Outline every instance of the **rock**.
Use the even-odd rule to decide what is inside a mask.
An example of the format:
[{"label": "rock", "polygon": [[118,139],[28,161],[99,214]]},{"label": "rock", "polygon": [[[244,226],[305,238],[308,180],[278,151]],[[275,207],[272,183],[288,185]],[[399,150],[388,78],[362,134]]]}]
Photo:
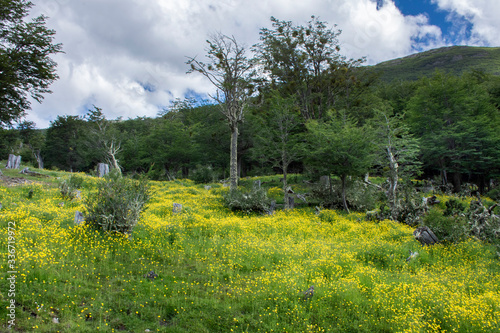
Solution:
[{"label": "rock", "polygon": [[84,221],[84,217],[83,213],[79,212],[81,211],[76,211],[75,214],[74,223],[75,225],[79,225],[83,223]]},{"label": "rock", "polygon": [[176,213],[180,213],[182,210],[182,204],[174,203],[173,204],[173,211],[174,215]]},{"label": "rock", "polygon": [[254,188],[259,189],[261,188],[261,180],[258,180],[254,181]]},{"label": "rock", "polygon": [[417,240],[423,245],[432,245],[439,242],[439,241],[436,235],[426,226],[422,227],[420,227],[415,230],[413,234],[416,240]]},{"label": "rock", "polygon": [[303,292],[303,300],[307,300],[311,299],[314,295],[314,286],[311,286],[311,287],[307,289],[307,290]]},{"label": "rock", "polygon": [[410,249],[409,251],[410,255],[406,260],[406,262],[408,262],[412,259],[418,256],[420,254],[417,252],[412,252]]},{"label": "rock", "polygon": [[267,213],[269,214],[267,215],[272,215],[274,213],[276,206],[276,202],[277,201],[273,200],[272,199],[270,207]]},{"label": "rock", "polygon": [[205,186],[204,187],[206,191],[207,189],[207,191],[211,189],[211,186],[207,186],[209,185]]},{"label": "rock", "polygon": [[98,175],[99,177],[103,177],[107,174],[109,173],[109,165],[104,163],[99,163],[97,167],[98,169]]},{"label": "rock", "polygon": [[156,278],[157,277],[159,276],[153,271],[150,271],[149,273],[142,275],[145,277],[152,280]]}]

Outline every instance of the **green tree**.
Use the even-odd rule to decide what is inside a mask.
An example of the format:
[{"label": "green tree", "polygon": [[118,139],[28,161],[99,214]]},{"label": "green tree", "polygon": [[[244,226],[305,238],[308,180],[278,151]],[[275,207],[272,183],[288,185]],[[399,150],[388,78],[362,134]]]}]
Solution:
[{"label": "green tree", "polygon": [[33,3],[25,0],[0,0],[0,125],[10,124],[15,120],[21,118],[30,107],[28,96],[41,103],[44,93],[50,93],[49,86],[58,77],[55,71],[56,64],[49,55],[60,53],[62,49],[61,44],[53,44],[55,31],[47,28],[45,24],[46,17],[42,15],[33,19],[29,23],[25,20],[28,15]]},{"label": "green tree", "polygon": [[[43,169],[44,165],[42,156],[41,151],[44,145],[45,141],[45,135],[41,130],[37,130],[35,122],[25,120],[19,124],[17,128],[19,132],[20,137],[23,143],[23,145],[27,147],[31,156],[37,164],[39,169]],[[26,161],[27,159],[23,157],[23,160]]]},{"label": "green tree", "polygon": [[86,170],[89,166],[88,160],[86,161],[81,138],[83,137],[86,129],[85,127],[86,123],[81,117],[75,116],[58,116],[55,120],[51,122],[50,127],[47,129],[45,145],[42,151],[45,161],[45,167],[50,168],[55,167],[63,170],[67,170],[72,172]]},{"label": "green tree", "polygon": [[327,24],[313,16],[306,26],[295,26],[291,21],[281,21],[271,16],[273,29],[262,28],[260,34],[260,43],[254,46],[256,56],[263,69],[263,76],[272,89],[279,88],[284,96],[295,96],[300,105],[300,109],[304,119],[320,119],[325,115],[327,110],[337,106],[339,99],[344,98],[342,109],[349,106],[348,101],[354,96],[353,87],[361,83],[355,70],[364,60],[348,60],[340,54],[340,45],[338,37],[342,31],[330,28]]},{"label": "green tree", "polygon": [[410,100],[407,107],[408,122],[413,132],[421,141],[422,155],[424,163],[428,170],[436,170],[440,172],[444,184],[452,183],[456,192],[460,191],[464,177],[471,181],[475,179],[478,184],[484,183],[484,179],[498,173],[500,162],[499,150],[500,142],[500,127],[498,111],[491,102],[488,92],[473,76],[467,74],[457,77],[437,72],[433,77],[422,79],[416,93]]},{"label": "green tree", "polygon": [[216,95],[211,97],[220,105],[222,113],[225,117],[231,132],[230,161],[230,186],[231,190],[236,190],[238,182],[238,141],[239,125],[242,121],[249,97],[253,94],[253,86],[251,81],[253,74],[253,63],[247,59],[245,52],[245,48],[240,45],[234,37],[229,37],[219,33],[207,41],[208,45],[207,55],[208,63],[205,63],[194,58],[190,58],[187,63],[191,68],[188,73],[196,72],[200,73],[207,78],[217,89]]},{"label": "green tree", "polygon": [[298,148],[301,141],[302,134],[301,130],[302,124],[299,119],[298,114],[298,107],[294,99],[290,97],[286,98],[281,97],[276,91],[269,102],[269,110],[267,114],[262,117],[256,126],[258,128],[255,139],[255,145],[253,149],[253,155],[261,160],[271,162],[274,167],[279,167],[283,173],[283,187],[285,208],[289,208],[287,176],[289,164],[298,161],[301,157],[301,149]]},{"label": "green tree", "polygon": [[97,158],[98,162],[106,161],[112,168],[117,170],[118,173],[121,173],[121,168],[117,156],[121,149],[121,135],[114,125],[112,121],[107,120],[102,112],[102,109],[95,106],[93,110],[89,110],[86,116],[88,123],[88,130],[86,133],[86,140],[87,146],[92,154]]},{"label": "green tree", "polygon": [[312,163],[321,170],[340,177],[342,189],[342,200],[345,211],[349,211],[346,196],[346,183],[347,177],[358,177],[367,173],[374,162],[374,155],[375,147],[372,134],[372,130],[366,125],[361,127],[357,126],[356,122],[343,115],[333,116],[330,120],[323,122],[312,120],[306,123],[310,139],[309,158]]},{"label": "green tree", "polygon": [[389,206],[391,210],[392,218],[395,219],[393,212],[397,209],[398,199],[398,185],[400,178],[406,181],[411,177],[420,174],[421,163],[418,158],[420,153],[419,140],[414,137],[410,132],[408,126],[404,123],[402,114],[398,114],[394,115],[391,107],[387,107],[376,110],[376,114],[372,121],[375,130],[378,156],[377,164],[381,166],[383,174],[386,174],[389,182],[389,188],[387,192]]},{"label": "green tree", "polygon": [[181,170],[183,178],[187,178],[189,173],[189,167],[192,166],[196,151],[196,146],[193,135],[195,131],[191,128],[182,123],[182,121],[171,114],[168,117],[160,118],[150,130],[149,135],[143,140],[142,154],[141,159],[149,165],[154,165],[160,168],[169,180],[175,179],[177,172]]}]

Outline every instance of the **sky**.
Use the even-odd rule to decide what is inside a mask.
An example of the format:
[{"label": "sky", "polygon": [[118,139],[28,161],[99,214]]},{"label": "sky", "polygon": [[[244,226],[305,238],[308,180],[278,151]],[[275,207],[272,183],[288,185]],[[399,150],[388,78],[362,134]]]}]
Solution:
[{"label": "sky", "polygon": [[154,117],[174,101],[186,97],[207,98],[215,89],[201,74],[186,74],[188,57],[205,58],[208,35],[219,32],[233,36],[248,49],[259,41],[259,31],[263,28],[271,28],[270,16],[304,26],[312,15],[342,31],[340,38],[341,54],[351,58],[366,57],[368,65],[439,47],[455,45],[486,46],[500,47],[500,1],[494,0],[232,0],[34,0],[35,6],[31,11],[31,16],[47,15],[46,26],[56,31],[55,42],[63,44],[63,53],[51,57],[57,62],[58,80],[51,85],[52,94],[46,94],[42,103],[33,102],[26,118],[35,122],[38,128],[47,128],[58,115],[83,115],[95,106],[101,108],[108,119],[146,117]]}]

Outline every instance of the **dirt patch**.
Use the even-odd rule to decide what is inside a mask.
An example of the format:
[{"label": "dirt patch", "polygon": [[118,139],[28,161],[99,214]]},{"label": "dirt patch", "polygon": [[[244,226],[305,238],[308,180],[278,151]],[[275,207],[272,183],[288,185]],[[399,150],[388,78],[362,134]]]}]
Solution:
[{"label": "dirt patch", "polygon": [[7,186],[7,187],[20,185],[24,185],[33,183],[33,181],[20,177],[10,177],[3,175],[4,176],[0,176],[0,181],[3,186]]}]

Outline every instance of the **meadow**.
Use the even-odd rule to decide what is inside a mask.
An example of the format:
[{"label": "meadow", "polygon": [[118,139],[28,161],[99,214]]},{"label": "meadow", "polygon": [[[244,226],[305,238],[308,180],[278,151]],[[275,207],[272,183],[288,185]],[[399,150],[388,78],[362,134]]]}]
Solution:
[{"label": "meadow", "polygon": [[[474,239],[454,244],[440,244],[424,248],[412,237],[413,228],[388,220],[378,222],[365,221],[364,214],[323,210],[317,215],[314,208],[306,207],[267,215],[235,213],[224,207],[221,194],[226,190],[221,184],[210,184],[210,189],[187,180],[150,183],[151,198],[131,236],[98,232],[84,225],[74,225],[75,212],[85,210],[81,199],[62,199],[57,183],[69,177],[68,173],[41,171],[51,178],[33,179],[34,183],[15,186],[0,186],[0,232],[1,242],[0,277],[1,331],[8,330],[11,299],[15,299],[15,325],[12,332],[382,332],[500,332],[500,261],[493,247]],[[11,270],[8,254],[9,231],[13,231],[11,240],[15,250],[15,297],[9,296]],[[84,179],[82,198],[94,191],[99,179],[81,174]],[[314,285],[314,297],[305,300],[301,292]],[[173,203],[182,203],[182,212],[172,213]],[[280,191],[271,187],[270,196],[276,195]],[[410,251],[419,253],[408,261]],[[148,278],[149,271],[154,271],[156,277]]]}]

